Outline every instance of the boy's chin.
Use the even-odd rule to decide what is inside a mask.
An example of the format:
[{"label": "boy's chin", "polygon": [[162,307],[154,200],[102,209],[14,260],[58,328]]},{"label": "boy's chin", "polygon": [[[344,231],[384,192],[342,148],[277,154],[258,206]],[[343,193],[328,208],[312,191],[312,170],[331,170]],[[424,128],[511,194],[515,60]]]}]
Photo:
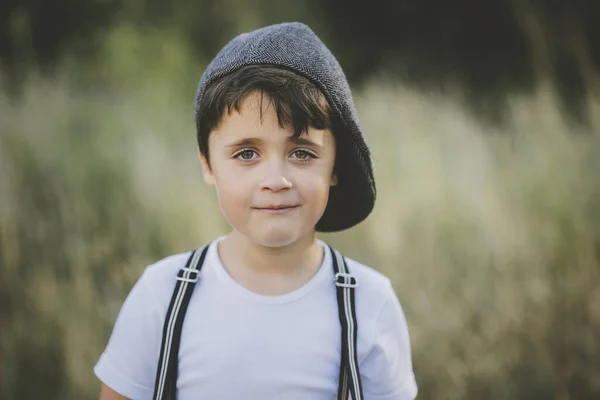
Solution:
[{"label": "boy's chin", "polygon": [[265,247],[275,248],[288,246],[305,237],[309,234],[314,233],[314,229],[307,232],[297,229],[291,229],[291,227],[284,227],[280,229],[270,229],[266,231],[249,231],[245,232],[245,236],[252,242],[258,245]]}]

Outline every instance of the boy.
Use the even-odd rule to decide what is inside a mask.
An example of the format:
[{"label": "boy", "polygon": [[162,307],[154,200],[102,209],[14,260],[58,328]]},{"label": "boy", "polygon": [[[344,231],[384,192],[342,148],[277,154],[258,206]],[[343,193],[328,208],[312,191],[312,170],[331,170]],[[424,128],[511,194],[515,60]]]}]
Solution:
[{"label": "boy", "polygon": [[316,231],[329,232],[344,230],[364,220],[374,207],[375,187],[369,150],[362,136],[347,81],[334,56],[307,26],[298,22],[269,26],[234,38],[213,60],[202,77],[196,94],[195,111],[200,158],[206,183],[215,187],[222,213],[233,229],[231,233],[194,252],[171,256],[147,268],[124,302],[108,345],[94,370],[103,383],[100,399],[344,399],[413,400],[417,391],[413,373],[408,332],[404,314],[388,279],[371,268],[345,258],[316,237]]}]

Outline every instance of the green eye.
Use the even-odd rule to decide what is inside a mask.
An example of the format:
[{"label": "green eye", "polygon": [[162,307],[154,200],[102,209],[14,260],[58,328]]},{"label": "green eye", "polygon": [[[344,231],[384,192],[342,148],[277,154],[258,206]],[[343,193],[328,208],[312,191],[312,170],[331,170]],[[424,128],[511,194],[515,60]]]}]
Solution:
[{"label": "green eye", "polygon": [[313,155],[309,152],[305,150],[297,150],[293,153],[295,157],[296,158],[300,160],[306,160],[313,157]]},{"label": "green eye", "polygon": [[255,153],[253,150],[248,149],[240,152],[236,155],[236,158],[240,158],[244,160],[251,160],[253,157]]}]

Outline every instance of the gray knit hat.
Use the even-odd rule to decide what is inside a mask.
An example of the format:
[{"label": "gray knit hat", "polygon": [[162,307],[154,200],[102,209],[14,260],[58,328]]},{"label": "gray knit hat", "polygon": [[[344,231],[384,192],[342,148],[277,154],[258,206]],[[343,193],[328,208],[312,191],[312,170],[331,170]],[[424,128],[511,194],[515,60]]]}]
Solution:
[{"label": "gray knit hat", "polygon": [[340,231],[351,227],[363,221],[372,211],[376,196],[376,190],[370,152],[360,128],[357,114],[347,80],[337,60],[331,52],[309,27],[302,23],[294,22],[268,26],[236,37],[227,44],[216,56],[208,66],[201,79],[197,89],[195,101],[195,113],[197,129],[199,125],[199,110],[206,87],[215,80],[241,67],[249,65],[268,64],[287,68],[311,80],[323,93],[334,113],[337,123],[334,132],[337,145],[336,160],[337,185],[331,187],[328,204],[322,217],[316,226],[316,230],[322,232]]}]

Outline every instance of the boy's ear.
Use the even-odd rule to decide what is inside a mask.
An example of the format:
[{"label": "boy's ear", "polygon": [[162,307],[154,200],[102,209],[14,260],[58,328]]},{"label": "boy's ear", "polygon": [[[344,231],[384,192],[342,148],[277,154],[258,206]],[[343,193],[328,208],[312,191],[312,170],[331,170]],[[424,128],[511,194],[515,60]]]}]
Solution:
[{"label": "boy's ear", "polygon": [[209,186],[214,186],[215,184],[215,180],[211,170],[210,165],[206,157],[201,153],[199,149],[198,150],[198,154],[202,165],[203,175],[205,183]]},{"label": "boy's ear", "polygon": [[331,186],[336,186],[338,182],[337,174],[333,173],[331,178],[330,185]]}]

